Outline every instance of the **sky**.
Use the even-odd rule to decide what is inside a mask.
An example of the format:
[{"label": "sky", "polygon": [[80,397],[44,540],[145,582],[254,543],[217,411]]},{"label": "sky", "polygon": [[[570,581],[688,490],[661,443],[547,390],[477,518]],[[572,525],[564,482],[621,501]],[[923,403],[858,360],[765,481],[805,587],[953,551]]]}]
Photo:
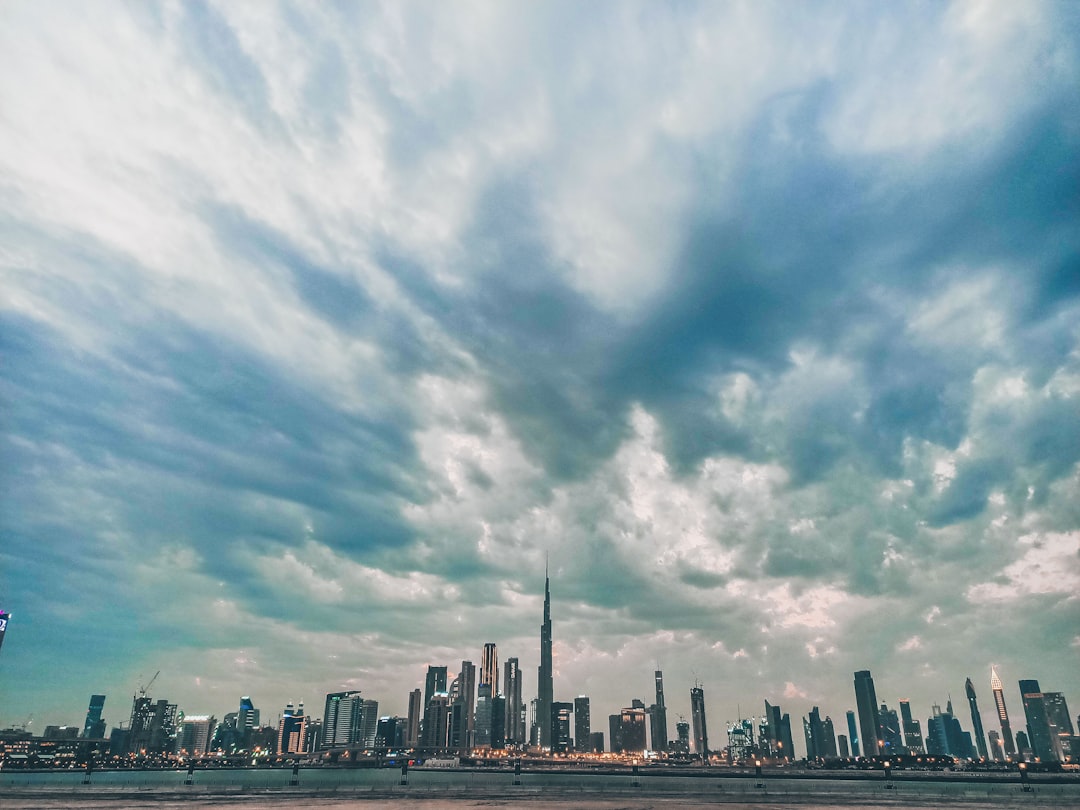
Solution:
[{"label": "sky", "polygon": [[854,706],[853,671],[871,669],[880,701],[910,700],[918,718],[974,682],[991,730],[990,663],[997,663],[1013,715],[1023,717],[1016,679],[1033,676],[1080,707],[1080,12],[1074,3],[537,3],[13,2],[0,5],[0,601],[13,617],[0,654],[0,723],[81,723],[90,693],[105,693],[109,727],[128,721],[131,695],[160,671],[150,693],[194,714],[233,712],[246,694],[272,723],[287,701],[305,701],[318,717],[326,692],[354,688],[400,715],[428,666],[479,662],[485,641],[522,662],[526,698],[535,697],[545,560],[550,562],[556,700],[590,695],[595,726],[636,697],[652,702],[653,668],[664,670],[671,728],[700,680],[714,733],[770,700],[798,719],[816,705],[836,719]]}]

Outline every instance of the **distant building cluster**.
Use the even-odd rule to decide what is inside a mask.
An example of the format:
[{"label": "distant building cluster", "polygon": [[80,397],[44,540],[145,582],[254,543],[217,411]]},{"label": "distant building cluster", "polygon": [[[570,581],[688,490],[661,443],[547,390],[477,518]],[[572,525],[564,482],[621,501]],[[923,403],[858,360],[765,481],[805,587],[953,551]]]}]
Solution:
[{"label": "distant building cluster", "polygon": [[[420,757],[450,754],[477,757],[538,756],[566,758],[602,756],[627,760],[712,765],[767,761],[771,764],[893,761],[901,768],[905,762],[952,764],[959,760],[984,764],[1080,762],[1080,742],[1062,692],[1043,692],[1037,680],[1019,680],[1025,727],[1014,734],[997,670],[992,666],[990,682],[999,728],[985,733],[973,681],[964,683],[972,730],[965,730],[950,697],[944,710],[935,703],[924,728],[905,699],[892,708],[878,699],[870,670],[854,672],[854,706],[837,722],[814,705],[802,722],[804,752],[797,754],[790,715],[766,699],[762,716],[726,723],[726,745],[711,747],[707,725],[704,688],[700,682],[689,688],[690,722],[680,717],[671,736],[662,670],[654,671],[654,701],[648,705],[640,698],[607,719],[607,731],[594,731],[588,695],[561,702],[554,697],[550,579],[546,575],[536,696],[527,706],[523,699],[523,679],[518,657],[509,657],[500,669],[496,643],[484,644],[479,667],[465,659],[452,680],[447,665],[428,665],[423,685],[409,692],[407,716],[379,716],[379,703],[354,690],[326,694],[321,718],[311,718],[303,703],[285,705],[274,725],[265,725],[250,696],[240,697],[238,708],[218,721],[213,715],[186,715],[173,703],[147,695],[155,678],[133,698],[129,717],[106,736],[105,695],[91,695],[84,726],[49,726],[36,738],[24,725],[0,731],[0,767],[67,766],[89,762],[133,766],[201,759],[247,764],[260,758],[306,758],[332,763],[403,752]],[[0,612],[0,644],[10,615]]]}]

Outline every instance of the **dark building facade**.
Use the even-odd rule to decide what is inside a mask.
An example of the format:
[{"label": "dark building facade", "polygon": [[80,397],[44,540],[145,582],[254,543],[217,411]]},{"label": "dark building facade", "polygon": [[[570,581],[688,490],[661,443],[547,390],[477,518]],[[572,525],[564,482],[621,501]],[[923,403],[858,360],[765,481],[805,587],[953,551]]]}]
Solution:
[{"label": "dark building facade", "polygon": [[703,687],[699,684],[690,689],[691,709],[691,716],[693,731],[695,752],[701,757],[704,764],[708,764],[708,736]]},{"label": "dark building facade", "polygon": [[988,751],[986,745],[986,739],[983,727],[981,716],[979,712],[976,693],[971,678],[966,678],[965,688],[965,692],[969,705],[972,722],[974,740],[979,757],[985,760],[989,759]]},{"label": "dark building facade", "polygon": [[656,669],[654,673],[655,695],[655,702],[650,708],[650,731],[652,746],[652,750],[659,752],[666,752],[668,747],[668,738],[667,733],[668,725],[662,671]]},{"label": "dark building facade", "polygon": [[84,738],[103,739],[105,736],[106,722],[101,717],[106,697],[105,695],[95,695],[91,696],[82,735]]},{"label": "dark building facade", "polygon": [[878,715],[878,706],[874,684],[870,671],[865,670],[854,672],[854,686],[859,723],[859,742],[863,755],[867,757],[877,756],[883,744],[879,746],[880,734],[880,723]]},{"label": "dark building facade", "polygon": [[1037,680],[1019,680],[1019,688],[1022,696],[1027,726],[1028,736],[1033,754],[1038,760],[1046,762],[1059,760],[1056,741],[1051,733],[1043,695]]},{"label": "dark building facade", "polygon": [[505,718],[504,722],[506,743],[510,746],[522,746],[527,742],[525,708],[522,698],[522,675],[519,664],[519,658],[511,657],[504,662],[504,676]]},{"label": "dark building facade", "polygon": [[540,638],[540,663],[538,669],[538,684],[536,716],[538,725],[538,743],[543,748],[550,748],[553,743],[553,707],[552,630],[550,607],[550,580],[545,570],[545,590],[543,616]]},{"label": "dark building facade", "polygon": [[906,753],[917,755],[925,752],[921,723],[913,718],[909,700],[899,700],[900,711],[904,735],[904,745]]},{"label": "dark building facade", "polygon": [[589,752],[591,748],[591,732],[590,699],[586,696],[580,696],[574,699],[574,749],[579,752]]}]

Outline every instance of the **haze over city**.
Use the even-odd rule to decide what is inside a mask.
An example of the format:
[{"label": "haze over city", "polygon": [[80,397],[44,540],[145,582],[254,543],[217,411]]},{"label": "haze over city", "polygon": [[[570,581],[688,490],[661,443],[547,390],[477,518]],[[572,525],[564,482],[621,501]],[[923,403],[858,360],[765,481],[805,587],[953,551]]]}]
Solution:
[{"label": "haze over city", "polygon": [[132,694],[160,670],[154,691],[190,712],[223,715],[249,694],[269,719],[291,700],[319,707],[328,692],[357,688],[400,716],[428,666],[479,660],[485,641],[520,659],[527,701],[536,696],[545,565],[551,567],[554,699],[590,695],[594,719],[651,696],[655,668],[664,670],[671,728],[700,680],[715,729],[774,700],[797,718],[817,704],[837,718],[853,707],[852,672],[872,669],[881,701],[909,699],[919,719],[974,679],[990,729],[989,665],[998,664],[1012,712],[1020,713],[1018,678],[1076,698],[1080,626],[1080,119],[1077,9],[1070,3],[809,4],[77,3],[15,1],[0,9],[0,606],[12,616],[0,653],[0,723],[81,723],[91,693],[106,694],[109,725],[126,720]]}]

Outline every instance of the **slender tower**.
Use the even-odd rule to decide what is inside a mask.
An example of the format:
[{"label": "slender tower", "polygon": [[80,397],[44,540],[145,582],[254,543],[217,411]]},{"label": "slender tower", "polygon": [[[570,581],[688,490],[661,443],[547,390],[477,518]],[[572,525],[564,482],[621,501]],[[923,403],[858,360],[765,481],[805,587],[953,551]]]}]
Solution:
[{"label": "slender tower", "polygon": [[709,755],[707,729],[703,689],[700,683],[696,683],[690,690],[692,718],[695,750],[701,757],[703,765],[709,765]]},{"label": "slender tower", "polygon": [[862,750],[864,757],[874,757],[882,753],[883,743],[878,712],[876,694],[872,677],[868,670],[854,672],[854,685],[859,721],[860,738]]},{"label": "slender tower", "polygon": [[1010,760],[1015,756],[1016,751],[1008,715],[1004,700],[1002,683],[997,675],[995,667],[991,666],[991,686],[1002,732],[1002,736],[1006,758]]},{"label": "slender tower", "polygon": [[979,755],[983,760],[989,761],[982,721],[978,710],[976,694],[971,679],[967,677],[965,687],[966,695],[969,703],[974,733],[975,738]]},{"label": "slender tower", "polygon": [[552,659],[552,632],[550,612],[550,594],[548,570],[545,565],[545,592],[543,618],[540,642],[540,664],[538,668],[538,690],[536,716],[539,729],[539,743],[542,748],[550,748],[552,744],[552,714],[553,692]]}]

